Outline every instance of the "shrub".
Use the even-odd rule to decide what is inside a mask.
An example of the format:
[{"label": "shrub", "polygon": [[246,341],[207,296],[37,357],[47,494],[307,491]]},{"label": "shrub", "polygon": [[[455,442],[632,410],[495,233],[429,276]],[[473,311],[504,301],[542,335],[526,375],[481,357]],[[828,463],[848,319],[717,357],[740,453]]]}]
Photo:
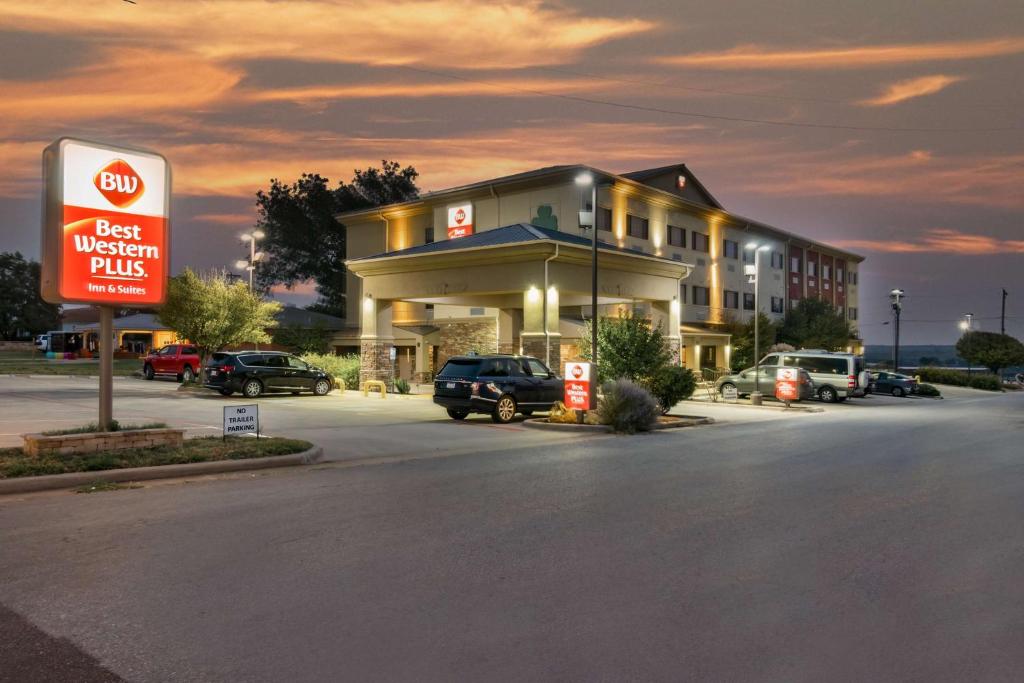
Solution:
[{"label": "shrub", "polygon": [[968,375],[964,371],[939,368],[923,367],[918,369],[917,374],[923,382],[942,384],[957,386],[967,386],[968,382]]},{"label": "shrub", "polygon": [[603,388],[603,397],[598,406],[597,412],[600,422],[610,426],[617,432],[632,433],[649,430],[657,421],[660,410],[657,402],[646,389],[626,379],[619,379],[605,384]]},{"label": "shrub", "polygon": [[675,404],[692,396],[696,386],[696,378],[691,370],[673,365],[669,365],[664,367],[651,378],[648,383],[648,388],[659,404],[663,414],[668,412]]},{"label": "shrub", "polygon": [[918,385],[917,393],[921,396],[930,397],[936,397],[941,395],[940,391],[934,386],[930,384],[923,383]]},{"label": "shrub", "polygon": [[357,389],[359,384],[360,356],[356,354],[342,356],[331,354],[306,353],[300,357],[309,364],[321,368],[333,376],[341,389]]},{"label": "shrub", "polygon": [[409,394],[411,390],[409,383],[405,379],[399,378],[395,380],[395,385],[396,391],[400,394]]},{"label": "shrub", "polygon": [[1002,391],[1002,384],[998,376],[990,374],[978,374],[976,375],[971,375],[967,384],[973,388],[991,391]]},{"label": "shrub", "polygon": [[[664,334],[661,325],[653,326],[651,320],[629,316],[620,318],[602,317],[598,328],[598,373],[600,382],[623,377],[636,381],[644,381],[651,377],[669,361],[670,356],[665,343]],[[578,345],[578,351],[582,360],[591,360],[592,321],[587,321],[585,333]]]}]

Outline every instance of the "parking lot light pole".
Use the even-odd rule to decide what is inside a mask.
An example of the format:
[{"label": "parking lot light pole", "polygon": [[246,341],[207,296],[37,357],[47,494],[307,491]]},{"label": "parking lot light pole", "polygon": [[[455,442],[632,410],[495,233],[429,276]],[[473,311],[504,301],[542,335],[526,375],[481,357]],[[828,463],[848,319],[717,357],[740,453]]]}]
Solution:
[{"label": "parking lot light pole", "polygon": [[890,293],[891,304],[894,316],[894,333],[893,356],[893,373],[899,373],[899,358],[900,318],[902,307],[902,300],[905,295],[904,289],[894,288]]},{"label": "parking lot light pole", "polygon": [[238,260],[235,265],[237,269],[244,269],[248,271],[249,275],[249,288],[251,292],[254,287],[254,275],[256,263],[264,257],[263,252],[256,252],[256,242],[265,237],[265,233],[259,230],[255,230],[249,233],[245,233],[240,237],[244,242],[248,242],[250,249],[249,260]]},{"label": "parking lot light pole", "polygon": [[[590,218],[592,234],[591,284],[592,288],[591,297],[592,308],[591,351],[592,372],[594,373],[594,383],[597,384],[598,344],[598,317],[597,308],[598,302],[597,287],[598,283],[597,217],[597,197],[596,180],[593,174],[588,171],[578,174],[575,180],[577,186],[583,187],[590,186],[591,190],[591,207]],[[593,390],[590,395],[590,410],[596,409],[597,391]]]},{"label": "parking lot light pole", "polygon": [[[959,324],[961,331],[965,334],[970,332],[972,328],[973,317],[973,313],[967,313]],[[972,370],[970,359],[967,360],[968,366],[967,370],[970,377]]]},{"label": "parking lot light pole", "polygon": [[761,245],[755,242],[745,244],[744,248],[754,252],[754,263],[752,268],[748,265],[745,269],[748,281],[754,285],[754,349],[755,371],[755,390],[750,394],[751,405],[760,405],[762,401],[762,395],[760,391],[760,384],[759,367],[760,363],[759,336],[759,273],[761,253],[771,247],[767,245]]}]

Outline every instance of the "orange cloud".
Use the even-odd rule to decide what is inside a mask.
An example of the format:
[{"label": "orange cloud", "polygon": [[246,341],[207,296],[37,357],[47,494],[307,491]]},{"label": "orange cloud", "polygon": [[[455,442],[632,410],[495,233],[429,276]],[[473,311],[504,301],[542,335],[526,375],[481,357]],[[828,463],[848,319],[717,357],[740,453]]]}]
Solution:
[{"label": "orange cloud", "polygon": [[839,240],[832,243],[841,248],[854,249],[884,253],[943,253],[961,255],[989,256],[1002,253],[1024,253],[1024,240],[1004,240],[989,236],[971,234],[949,229],[933,229],[926,232],[919,242],[884,240]]},{"label": "orange cloud", "polygon": [[120,2],[92,3],[85,22],[61,0],[35,0],[5,5],[0,21],[1,28],[47,33],[59,33],[98,40],[131,38],[135,42],[176,51],[186,51],[220,61],[243,59],[278,58],[373,64],[425,64],[466,68],[512,68],[569,61],[582,50],[616,39],[651,30],[655,24],[638,19],[606,18],[536,1],[479,3],[468,0],[398,0],[384,3],[371,0],[322,0],[318,1],[226,0],[199,3],[188,0],[163,0],[130,6]]},{"label": "orange cloud", "polygon": [[719,69],[815,69],[864,68],[923,62],[974,59],[1024,53],[1024,38],[1012,37],[983,40],[825,48],[805,50],[774,50],[755,45],[741,46],[726,51],[697,53],[661,58],[658,62],[680,66]]},{"label": "orange cloud", "polygon": [[895,104],[915,98],[934,94],[943,90],[952,84],[962,81],[963,77],[938,74],[900,81],[891,84],[886,87],[885,91],[876,97],[863,100],[858,103],[864,106],[886,106]]}]

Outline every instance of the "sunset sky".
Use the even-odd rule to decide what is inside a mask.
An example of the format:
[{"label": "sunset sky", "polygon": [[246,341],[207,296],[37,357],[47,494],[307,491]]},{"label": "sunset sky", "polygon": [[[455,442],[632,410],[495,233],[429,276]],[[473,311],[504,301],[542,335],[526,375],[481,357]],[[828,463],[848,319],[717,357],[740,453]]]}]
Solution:
[{"label": "sunset sky", "polygon": [[[244,254],[237,234],[254,221],[254,192],[274,177],[290,181],[306,170],[337,180],[387,157],[418,168],[421,188],[430,190],[553,164],[585,163],[616,173],[684,161],[729,210],[866,255],[861,280],[861,330],[868,343],[889,343],[887,291],[896,285],[906,290],[905,343],[953,343],[958,316],[971,311],[984,329],[998,331],[999,288],[1009,289],[1007,329],[1024,338],[1024,4],[1020,0],[963,2],[791,1],[693,2],[666,0],[482,3],[454,0],[378,2],[360,1],[164,0],[0,1],[0,248],[39,256],[40,153],[62,134],[148,147],[165,153],[174,167],[173,268],[225,266]],[[301,288],[282,299],[309,302]]]}]

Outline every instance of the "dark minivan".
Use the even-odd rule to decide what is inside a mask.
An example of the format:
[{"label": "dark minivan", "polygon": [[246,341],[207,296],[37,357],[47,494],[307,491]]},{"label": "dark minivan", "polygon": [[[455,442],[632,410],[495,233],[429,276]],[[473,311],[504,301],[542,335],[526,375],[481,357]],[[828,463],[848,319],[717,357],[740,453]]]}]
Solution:
[{"label": "dark minivan", "polygon": [[544,411],[550,410],[554,402],[562,400],[564,392],[564,381],[545,366],[543,362],[532,356],[495,355],[459,356],[450,358],[435,377],[433,402],[446,408],[449,417],[462,421],[470,412],[489,414],[496,423],[509,423],[517,412],[529,417],[535,410]]},{"label": "dark minivan", "polygon": [[255,398],[266,392],[290,392],[294,394],[310,391],[319,397],[328,394],[334,387],[334,379],[322,369],[312,366],[294,355],[281,352],[238,351],[234,352],[217,352],[212,355],[205,368],[204,386],[218,391],[226,397],[238,391],[248,398]]}]

